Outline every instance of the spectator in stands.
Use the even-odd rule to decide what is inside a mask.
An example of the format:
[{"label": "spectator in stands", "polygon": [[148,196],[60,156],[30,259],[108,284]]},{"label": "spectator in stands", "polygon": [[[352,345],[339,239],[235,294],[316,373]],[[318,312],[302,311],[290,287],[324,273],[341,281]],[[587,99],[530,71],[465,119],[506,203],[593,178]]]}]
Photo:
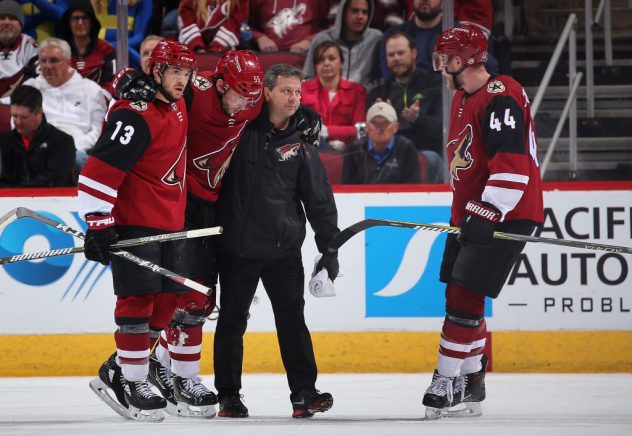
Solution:
[{"label": "spectator in stands", "polygon": [[313,50],[313,62],[316,67],[316,77],[302,83],[302,104],[311,108],[321,115],[323,124],[320,136],[328,141],[321,141],[320,149],[327,149],[327,143],[335,150],[341,150],[345,143],[350,143],[356,139],[356,123],[365,121],[366,93],[364,87],[360,84],[342,79],[342,73],[343,55],[340,46],[333,41],[324,41]]},{"label": "spectator in stands", "polygon": [[343,75],[344,79],[359,83],[369,88],[379,75],[379,65],[377,61],[379,54],[379,45],[382,35],[382,31],[368,27],[370,21],[373,14],[373,0],[342,0],[340,4],[341,13],[337,15],[334,26],[317,34],[314,38],[310,47],[303,70],[305,75],[310,78],[315,76],[316,72],[313,60],[313,50],[320,43],[327,40],[336,42],[341,48],[344,56]]},{"label": "spectator in stands", "polygon": [[87,160],[87,152],[92,149],[100,134],[110,94],[94,82],[88,79],[83,78],[70,66],[71,52],[70,46],[66,41],[56,38],[51,38],[42,42],[39,49],[39,59],[41,74],[37,77],[24,82],[40,90],[43,95],[43,109],[49,123],[69,134],[74,138],[76,150],[76,163],[79,170]]},{"label": "spectator in stands", "polygon": [[309,50],[311,41],[318,32],[327,27],[327,18],[330,0],[250,0],[249,23],[252,32],[252,37],[259,50],[263,52],[287,51],[304,54]]},{"label": "spectator in stands", "polygon": [[223,52],[236,49],[240,44],[240,22],[248,20],[248,0],[182,0],[179,7],[178,16],[179,41],[197,52]]},{"label": "spectator in stands", "polygon": [[1,0],[0,5],[0,48],[1,52],[0,61],[0,97],[8,97],[15,88],[30,76],[34,76],[37,62],[37,43],[28,35],[21,33],[24,26],[24,15],[19,4],[12,0]]},{"label": "spectator in stands", "polygon": [[386,39],[392,34],[402,32],[408,34],[414,42],[414,47],[416,50],[416,64],[422,71],[435,73],[432,64],[432,55],[434,51],[434,45],[437,39],[442,30],[442,0],[414,0],[413,7],[413,16],[401,25],[392,28],[386,31],[382,41],[380,55],[382,73],[383,77],[390,77],[391,73],[386,62],[385,45]]},{"label": "spectator in stands", "polygon": [[149,64],[149,57],[152,51],[159,42],[165,38],[155,35],[149,35],[141,42],[140,49],[140,63],[141,69],[145,74],[150,75]]},{"label": "spectator in stands", "polygon": [[72,137],[51,125],[47,123],[42,107],[42,95],[40,91],[30,86],[19,86],[11,96],[11,114],[15,128],[8,132],[0,133],[0,147],[2,167],[0,177],[0,187],[37,187],[70,186],[74,184],[74,173],[75,149]]},{"label": "spectator in stands", "polygon": [[421,183],[419,160],[417,152],[413,144],[402,136],[396,134],[398,128],[397,115],[393,107],[384,102],[379,102],[370,107],[366,115],[367,122],[366,127],[367,136],[356,141],[346,150],[344,158],[342,180],[342,184],[383,184],[406,183]]},{"label": "spectator in stands", "polygon": [[[405,9],[404,0],[374,0],[374,13],[369,25],[371,27],[384,31],[389,28],[403,23],[405,14]],[[339,11],[339,0],[333,0],[329,13],[328,21],[332,26]]]},{"label": "spectator in stands", "polygon": [[70,44],[72,56],[70,65],[83,77],[92,80],[107,89],[116,73],[116,54],[113,46],[98,37],[101,29],[101,25],[89,0],[73,0],[63,16],[59,32],[60,37]]},{"label": "spectator in stands", "polygon": [[380,80],[379,84],[369,94],[368,102],[370,106],[377,101],[386,101],[393,105],[399,119],[399,128],[398,133],[412,141],[418,150],[432,150],[438,154],[434,156],[429,156],[429,161],[439,159],[443,152],[442,125],[442,84],[441,77],[433,73],[423,72],[415,63],[417,53],[412,40],[408,34],[401,32],[388,34],[386,45],[386,57],[391,77]]},{"label": "spectator in stands", "polygon": [[[128,23],[129,33],[128,37],[129,57],[130,65],[137,66],[140,64],[140,57],[138,52],[141,42],[149,32],[153,12],[154,0],[129,0],[128,7]],[[117,0],[92,0],[95,12],[103,27],[104,39],[116,47],[117,37]]]}]

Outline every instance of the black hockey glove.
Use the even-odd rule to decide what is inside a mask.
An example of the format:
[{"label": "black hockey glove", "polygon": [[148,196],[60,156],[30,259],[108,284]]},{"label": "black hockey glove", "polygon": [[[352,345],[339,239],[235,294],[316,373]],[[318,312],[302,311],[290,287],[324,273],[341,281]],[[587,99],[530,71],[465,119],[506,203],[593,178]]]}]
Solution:
[{"label": "black hockey glove", "polygon": [[157,90],[156,85],[152,78],[142,72],[129,68],[127,68],[120,71],[115,78],[112,85],[115,91],[115,97],[126,99],[133,101],[140,101],[149,102],[154,101]]},{"label": "black hockey glove", "polygon": [[322,120],[320,115],[313,110],[301,104],[297,112],[297,129],[301,131],[300,136],[301,141],[318,147],[320,140],[320,133],[322,126]]},{"label": "black hockey glove", "polygon": [[471,200],[466,204],[465,211],[465,215],[461,223],[461,230],[458,239],[462,246],[471,245],[487,246],[491,243],[496,225],[501,220],[501,213],[493,204],[483,201]]},{"label": "black hockey glove", "polygon": [[111,260],[111,253],[109,247],[118,241],[118,235],[114,226],[114,219],[111,215],[99,214],[90,214],[86,216],[86,220],[88,227],[86,234],[84,246],[84,254],[87,259],[98,262],[104,265],[108,265]]},{"label": "black hockey glove", "polygon": [[321,259],[320,259],[315,268],[315,272],[319,271],[323,268],[327,270],[328,275],[329,279],[333,282],[337,278],[339,271],[339,265],[337,253],[327,253],[322,255]]}]

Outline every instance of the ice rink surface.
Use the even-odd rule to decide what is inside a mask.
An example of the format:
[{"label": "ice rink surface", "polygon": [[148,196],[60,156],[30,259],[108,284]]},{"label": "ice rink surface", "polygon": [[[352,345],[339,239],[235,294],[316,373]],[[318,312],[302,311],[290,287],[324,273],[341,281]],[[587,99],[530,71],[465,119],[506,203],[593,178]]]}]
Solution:
[{"label": "ice rink surface", "polygon": [[[202,435],[312,436],[429,435],[449,436],[544,435],[632,435],[632,374],[490,374],[486,377],[488,398],[483,404],[483,416],[478,418],[453,418],[436,421],[424,421],[421,397],[431,378],[431,374],[321,374],[317,387],[334,395],[334,406],[330,411],[307,420],[292,419],[285,375],[245,375],[243,379],[245,402],[250,411],[251,418],[243,419],[216,418],[209,420],[193,420],[167,416],[164,422],[155,424],[126,421],[101,402],[88,386],[89,377],[48,378],[0,378],[0,435],[90,435],[147,435],[151,436]],[[204,383],[212,387],[212,376],[204,376]]]}]

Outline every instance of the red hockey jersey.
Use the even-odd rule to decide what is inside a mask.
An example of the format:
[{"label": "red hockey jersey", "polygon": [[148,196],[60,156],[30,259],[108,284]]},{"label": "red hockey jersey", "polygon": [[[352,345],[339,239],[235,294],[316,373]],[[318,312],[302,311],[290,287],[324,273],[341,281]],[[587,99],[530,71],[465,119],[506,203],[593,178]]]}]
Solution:
[{"label": "red hockey jersey", "polygon": [[218,0],[206,0],[207,17],[206,22],[202,22],[197,15],[193,5],[193,0],[182,0],[180,4],[178,13],[179,41],[195,50],[208,48],[212,51],[225,51],[239,47],[240,27],[241,22],[248,19],[248,0],[233,1],[229,11],[229,2]]},{"label": "red hockey jersey", "polygon": [[221,101],[212,79],[212,72],[206,71],[198,74],[191,87],[193,92],[191,105],[189,109],[190,119],[188,134],[188,145],[187,180],[189,192],[197,197],[214,202],[217,200],[222,178],[229,165],[232,154],[247,124],[259,115],[263,101],[262,97],[253,108],[240,111],[233,117],[226,115],[221,106]]},{"label": "red hockey jersey", "polygon": [[168,231],[176,231],[183,228],[186,199],[185,175],[187,118],[184,98],[168,104],[158,100],[150,103],[121,100],[115,102],[108,112],[104,129],[80,175],[78,184],[79,210],[82,217],[89,213],[112,213],[117,224],[147,227]]},{"label": "red hockey jersey", "polygon": [[537,141],[528,98],[522,86],[509,76],[492,76],[482,88],[469,96],[462,90],[456,92],[452,103],[447,154],[450,164],[450,181],[453,191],[451,218],[452,225],[460,225],[466,203],[473,199],[480,199],[492,203],[502,212],[504,221],[515,220],[526,220],[538,223],[543,223],[543,205],[541,181],[537,158]]}]

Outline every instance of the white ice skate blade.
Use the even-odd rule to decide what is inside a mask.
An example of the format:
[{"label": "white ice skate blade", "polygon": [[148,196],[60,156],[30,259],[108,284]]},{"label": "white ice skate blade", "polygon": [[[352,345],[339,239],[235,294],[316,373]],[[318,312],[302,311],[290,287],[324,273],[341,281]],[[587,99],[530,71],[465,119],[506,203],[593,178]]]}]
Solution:
[{"label": "white ice skate blade", "polygon": [[133,408],[128,409],[123,406],[109,394],[107,384],[106,386],[98,377],[89,382],[90,387],[100,399],[119,415],[127,419],[136,421],[147,422],[160,422],[164,420],[164,414],[160,409],[154,410],[140,411],[139,409]]},{"label": "white ice skate blade", "polygon": [[191,406],[184,402],[179,402],[174,404],[168,401],[166,411],[170,415],[175,417],[184,418],[211,419],[216,416],[216,410],[215,405],[203,406]]},{"label": "white ice skate blade", "polygon": [[144,422],[156,423],[164,421],[165,416],[162,409],[143,410],[130,406],[129,409],[129,418],[135,421]]},{"label": "white ice skate blade", "polygon": [[455,418],[465,418],[480,417],[482,414],[482,407],[480,402],[465,402],[447,410],[446,417]]},{"label": "white ice skate blade", "polygon": [[436,420],[441,418],[447,414],[448,410],[448,408],[440,408],[426,407],[425,412],[425,419],[428,420]]}]

